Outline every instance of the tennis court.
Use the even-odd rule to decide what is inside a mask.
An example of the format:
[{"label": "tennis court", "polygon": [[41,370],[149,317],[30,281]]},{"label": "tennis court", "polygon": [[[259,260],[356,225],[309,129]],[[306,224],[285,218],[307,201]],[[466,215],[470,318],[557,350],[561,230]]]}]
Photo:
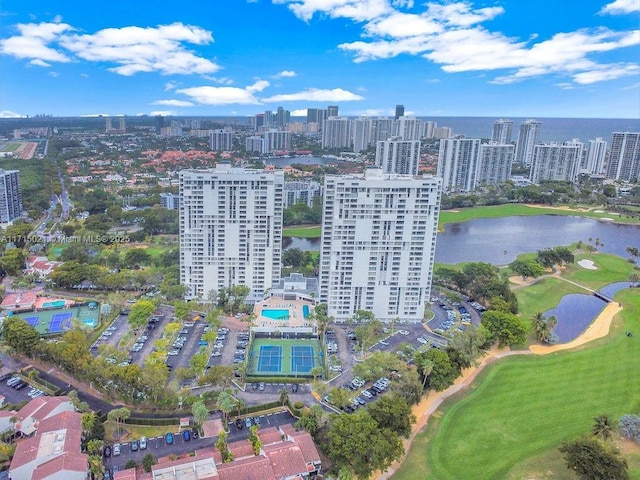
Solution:
[{"label": "tennis court", "polygon": [[99,322],[98,316],[99,310],[85,306],[60,309],[51,309],[34,312],[29,312],[15,315],[24,319],[27,323],[35,328],[41,335],[63,333],[71,328],[75,322],[89,328],[95,328]]},{"label": "tennis court", "polygon": [[320,342],[316,339],[290,339],[254,338],[250,348],[247,363],[247,375],[254,376],[310,377],[310,371],[315,367],[324,365]]}]

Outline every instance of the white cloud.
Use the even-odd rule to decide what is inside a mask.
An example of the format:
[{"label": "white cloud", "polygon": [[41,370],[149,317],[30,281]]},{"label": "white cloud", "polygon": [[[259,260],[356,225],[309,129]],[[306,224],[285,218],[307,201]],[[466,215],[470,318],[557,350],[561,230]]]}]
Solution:
[{"label": "white cloud", "polygon": [[6,110],[0,110],[0,118],[24,118],[27,116],[12,111]]},{"label": "white cloud", "polygon": [[53,23],[61,23],[62,21],[62,16],[58,14],[57,16],[56,14],[52,20]]},{"label": "white cloud", "polygon": [[99,113],[97,114],[84,114],[80,115],[80,117],[85,118],[90,118],[105,117],[109,117],[113,116],[107,113]]},{"label": "white cloud", "polygon": [[299,109],[291,111],[291,116],[300,117],[306,117],[307,115],[307,109]]},{"label": "white cloud", "polygon": [[168,110],[164,110],[160,111],[153,111],[149,112],[149,116],[173,116],[175,115],[174,111]]},{"label": "white cloud", "polygon": [[39,60],[41,63],[36,65],[43,66],[42,63],[50,62],[67,62],[71,61],[69,57],[63,53],[49,46],[49,44],[59,39],[63,33],[73,29],[70,25],[62,23],[41,23],[37,24],[18,24],[17,27],[19,34],[0,41],[0,52],[14,57],[20,59],[26,59]]},{"label": "white cloud", "polygon": [[89,75],[85,73],[81,73],[80,76],[84,78],[89,78]]},{"label": "white cloud", "polygon": [[375,117],[382,117],[391,116],[395,114],[395,110],[389,109],[365,109],[355,113],[356,116]]},{"label": "white cloud", "polygon": [[59,73],[54,71],[50,71],[49,73],[48,71],[48,75],[55,78],[59,76]]},{"label": "white cloud", "polygon": [[229,85],[233,84],[233,80],[227,77],[216,77],[207,75],[203,75],[203,78],[213,81],[216,83],[224,85]]},{"label": "white cloud", "polygon": [[614,15],[619,14],[627,14],[636,12],[640,12],[640,2],[637,0],[616,0],[606,5],[598,12],[601,14],[610,14]]},{"label": "white cloud", "polygon": [[159,100],[152,102],[152,105],[163,105],[167,106],[186,107],[190,107],[195,105],[191,102],[182,100],[168,99],[170,100]]},{"label": "white cloud", "polygon": [[295,77],[296,76],[296,72],[291,70],[284,70],[273,76],[275,78]]},{"label": "white cloud", "polygon": [[262,101],[267,102],[305,101],[316,102],[339,102],[363,100],[365,98],[361,96],[340,88],[330,89],[320,89],[310,88],[300,92],[289,94],[282,94],[262,99]]},{"label": "white cloud", "polygon": [[165,82],[164,90],[167,91],[171,90],[177,87],[177,84],[174,82],[167,82],[166,84]]},{"label": "white cloud", "polygon": [[201,28],[180,23],[144,28],[134,26],[104,29],[92,34],[63,36],[60,40],[60,44],[84,60],[113,63],[118,66],[108,69],[125,77],[141,72],[159,72],[163,74],[199,74],[212,73],[220,69],[218,65],[187,50],[183,46],[184,42],[200,45],[204,45],[214,42],[211,33]]},{"label": "white cloud", "polygon": [[636,76],[640,74],[640,66],[628,64],[619,64],[615,65],[601,65],[599,68],[584,72],[578,73],[574,76],[574,81],[580,84],[589,84],[607,80],[611,80],[626,76]]},{"label": "white cloud", "polygon": [[332,18],[348,18],[358,21],[363,21],[373,19],[392,11],[392,8],[386,0],[272,0],[277,4],[287,4],[289,9],[299,18],[305,21],[309,21],[315,13],[325,14]]},{"label": "white cloud", "polygon": [[108,69],[118,74],[128,76],[141,72],[158,72],[162,74],[203,74],[215,72],[221,68],[211,60],[201,57],[186,48],[184,44],[205,45],[214,42],[210,32],[199,27],[176,23],[145,28],[134,26],[104,29],[91,34],[73,34],[75,28],[65,23],[58,23],[62,19],[57,16],[54,23],[26,24],[17,24],[19,34],[0,41],[0,52],[22,59],[31,59],[32,65],[47,66],[48,62],[69,62],[78,58],[94,62],[103,62],[116,65]]},{"label": "white cloud", "polygon": [[34,65],[44,67],[49,67],[52,65],[40,59],[34,59],[29,62],[30,65]]},{"label": "white cloud", "polygon": [[[558,33],[547,39],[539,39],[535,32],[525,39],[509,37],[498,31],[492,31],[483,25],[506,12],[502,6],[475,8],[472,1],[429,2],[415,9],[411,0],[271,0],[277,4],[285,4],[302,20],[309,21],[317,14],[334,18],[343,17],[363,25],[360,40],[340,44],[337,48],[353,53],[355,63],[391,58],[401,55],[418,55],[440,66],[444,72],[453,73],[476,71],[481,72],[503,70],[499,76],[489,81],[493,83],[510,83],[532,77],[551,74],[562,77],[571,78],[574,82],[601,81],[627,75],[636,70],[636,63],[625,63],[609,66],[596,62],[591,56],[640,44],[640,31],[614,31],[603,28],[596,28]],[[640,10],[640,0],[617,0],[602,8],[607,13],[627,13]]]},{"label": "white cloud", "polygon": [[253,95],[269,86],[269,82],[263,80],[259,80],[254,84],[244,88],[234,87],[221,87],[205,86],[179,89],[175,91],[188,96],[197,103],[208,105],[248,104],[261,104],[260,100]]}]

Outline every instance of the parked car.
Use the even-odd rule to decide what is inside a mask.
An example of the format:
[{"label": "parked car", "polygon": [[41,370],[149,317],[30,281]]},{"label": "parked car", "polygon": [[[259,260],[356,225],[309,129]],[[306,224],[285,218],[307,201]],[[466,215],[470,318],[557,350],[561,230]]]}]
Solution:
[{"label": "parked car", "polygon": [[239,430],[243,429],[244,425],[243,421],[240,419],[236,419],[235,422],[236,428]]},{"label": "parked car", "polygon": [[260,391],[264,391],[265,389],[265,384],[264,382],[260,382],[259,385],[259,389]]},{"label": "parked car", "polygon": [[111,457],[112,451],[111,447],[109,446],[105,446],[103,450],[103,455],[106,459],[107,458]]},{"label": "parked car", "polygon": [[194,439],[198,439],[199,437],[199,433],[197,429],[193,429],[191,432],[191,437]]},{"label": "parked car", "polygon": [[248,429],[249,428],[252,426],[252,422],[250,417],[246,417],[245,420],[245,425]]},{"label": "parked car", "polygon": [[186,441],[190,441],[191,439],[191,432],[188,430],[184,430],[182,433],[183,440]]},{"label": "parked car", "polygon": [[114,444],[112,448],[112,452],[113,456],[119,456],[121,453],[121,446],[118,442],[117,444]]},{"label": "parked car", "polygon": [[144,435],[143,437],[141,437],[139,444],[141,450],[143,450],[147,449],[147,439]]},{"label": "parked car", "polygon": [[137,440],[132,440],[131,443],[131,451],[134,452],[139,450],[139,444]]},{"label": "parked car", "polygon": [[167,445],[172,445],[174,442],[173,434],[171,433],[167,433],[165,436],[165,440]]}]

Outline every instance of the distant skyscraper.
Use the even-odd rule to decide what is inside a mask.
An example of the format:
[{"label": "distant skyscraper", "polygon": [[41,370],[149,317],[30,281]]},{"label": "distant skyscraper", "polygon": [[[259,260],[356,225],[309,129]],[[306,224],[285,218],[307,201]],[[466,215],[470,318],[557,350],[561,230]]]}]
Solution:
[{"label": "distant skyscraper", "polygon": [[581,146],[567,143],[568,144],[549,143],[551,144],[534,145],[530,174],[530,181],[534,183],[538,183],[542,180],[564,181],[575,182],[579,167]]},{"label": "distant skyscraper", "polygon": [[353,150],[357,153],[368,149],[372,145],[373,125],[373,120],[369,117],[362,117],[353,121],[352,125],[353,137]]},{"label": "distant skyscraper", "polygon": [[395,106],[395,120],[397,120],[404,115],[405,110],[404,105],[399,105],[401,104]]},{"label": "distant skyscraper", "polygon": [[493,130],[491,140],[492,142],[496,142],[498,144],[505,145],[511,143],[512,138],[512,134],[513,122],[509,120],[504,119],[500,119],[493,123]]},{"label": "distant skyscraper", "polygon": [[386,140],[393,136],[393,132],[394,120],[390,118],[386,117],[381,117],[374,119],[372,138],[374,142]]},{"label": "distant skyscraper", "polygon": [[589,143],[586,156],[586,164],[584,168],[589,174],[600,174],[604,173],[604,168],[606,157],[607,147],[608,143],[599,137],[594,140],[590,140]]},{"label": "distant skyscraper", "polygon": [[421,139],[424,138],[433,138],[434,136],[434,129],[437,127],[437,123],[432,121],[425,121],[421,123]]},{"label": "distant skyscraper", "polygon": [[453,132],[451,127],[434,127],[433,132],[433,136],[434,138],[443,139],[451,138],[453,136]]},{"label": "distant skyscraper", "polygon": [[290,122],[290,112],[282,107],[278,107],[276,115],[276,123],[277,127],[281,129]]},{"label": "distant skyscraper", "polygon": [[319,122],[318,115],[318,109],[316,108],[308,108],[307,111],[307,123],[317,123]]},{"label": "distant skyscraper", "polygon": [[613,132],[606,173],[607,178],[632,182],[640,180],[640,132]]},{"label": "distant skyscraper", "polygon": [[379,169],[367,169],[364,174],[340,176],[326,175],[323,211],[323,222],[320,261],[320,301],[327,304],[327,314],[342,322],[349,319],[359,310],[371,311],[381,321],[395,320],[419,322],[423,319],[425,303],[429,300],[435,252],[435,245],[441,193],[441,179],[430,176],[417,177],[401,175],[386,175]]},{"label": "distant skyscraper", "polygon": [[229,151],[233,150],[233,132],[228,130],[219,129],[217,130],[211,130],[211,149],[214,151]]},{"label": "distant skyscraper", "polygon": [[265,116],[262,112],[261,114],[256,114],[255,117],[255,130],[258,131],[265,125]]},{"label": "distant skyscraper", "polygon": [[164,117],[160,115],[159,115],[155,117],[156,123],[155,129],[156,133],[160,134],[160,133],[163,127],[164,129]]},{"label": "distant skyscraper", "polygon": [[23,208],[20,181],[20,172],[17,170],[6,170],[0,169],[0,223],[7,223],[21,217]]},{"label": "distant skyscraper", "polygon": [[515,157],[514,161],[522,165],[530,165],[532,162],[533,150],[533,146],[537,144],[541,122],[529,119],[520,124],[518,138],[516,145]]},{"label": "distant skyscraper", "polygon": [[443,191],[471,191],[476,188],[479,162],[479,157],[480,139],[452,138],[440,140],[439,154],[437,170],[437,175],[443,178]]},{"label": "distant skyscraper", "polygon": [[395,134],[401,137],[405,140],[421,140],[421,134],[420,121],[415,118],[417,117],[402,116],[395,122],[396,126],[396,130]]},{"label": "distant skyscraper", "polygon": [[125,117],[120,116],[122,117],[118,117],[118,128],[113,127],[113,121],[111,117],[106,117],[106,126],[105,133],[126,133],[126,128]]},{"label": "distant skyscraper", "polygon": [[160,193],[160,206],[166,208],[170,210],[179,210],[179,196],[171,193]]},{"label": "distant skyscraper", "polygon": [[510,178],[515,148],[513,144],[497,144],[493,142],[489,144],[481,144],[479,152],[479,161],[478,172],[476,182],[477,185],[494,185],[507,182]]},{"label": "distant skyscraper", "polygon": [[291,146],[291,132],[287,131],[275,130],[269,130],[263,134],[265,138],[268,142],[270,152],[277,151],[283,151],[288,150]]},{"label": "distant skyscraper", "polygon": [[375,162],[386,174],[391,174],[418,175],[420,152],[420,140],[403,140],[399,137],[393,137],[387,140],[377,142]]},{"label": "distant skyscraper", "polygon": [[264,114],[264,126],[268,126],[269,127],[274,126],[276,120],[274,119],[276,118],[275,114],[271,111],[265,111]]},{"label": "distant skyscraper", "polygon": [[339,112],[339,107],[337,106],[328,106],[327,109],[327,117],[336,117],[339,115],[338,110]]},{"label": "distant skyscraper", "polygon": [[272,172],[235,168],[219,163],[214,170],[185,170],[180,172],[180,196],[179,215],[180,237],[180,281],[187,289],[186,298],[206,298],[209,291],[239,285],[250,287],[249,301],[262,300],[266,290],[279,280],[281,267],[284,175],[282,171]]},{"label": "distant skyscraper", "polygon": [[329,117],[324,121],[324,125],[322,133],[322,148],[350,148],[352,139],[351,130],[351,121],[345,117]]}]

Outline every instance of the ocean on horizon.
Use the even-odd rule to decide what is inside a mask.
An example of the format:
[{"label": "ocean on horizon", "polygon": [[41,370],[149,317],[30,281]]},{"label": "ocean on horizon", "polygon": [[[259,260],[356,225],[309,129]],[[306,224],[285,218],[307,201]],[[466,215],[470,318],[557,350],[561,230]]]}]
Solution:
[{"label": "ocean on horizon", "polygon": [[435,117],[419,116],[420,120],[437,122],[437,127],[451,127],[454,135],[463,135],[470,138],[491,138],[493,123],[500,118],[511,120],[513,124],[512,140],[516,142],[520,123],[529,118],[534,119],[541,122],[540,132],[538,142],[565,142],[576,138],[585,143],[600,136],[606,142],[611,142],[612,132],[640,132],[640,118],[634,119],[616,119],[576,118],[504,117]]}]

